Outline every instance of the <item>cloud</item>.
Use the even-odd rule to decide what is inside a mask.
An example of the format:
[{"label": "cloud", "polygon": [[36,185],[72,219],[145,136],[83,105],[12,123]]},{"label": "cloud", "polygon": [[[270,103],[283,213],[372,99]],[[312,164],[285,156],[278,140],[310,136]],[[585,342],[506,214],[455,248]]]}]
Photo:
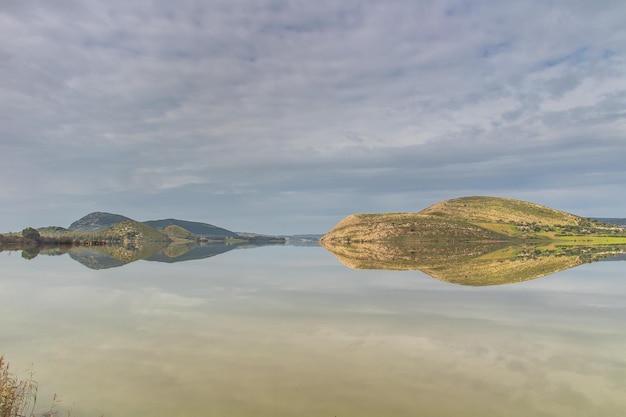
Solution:
[{"label": "cloud", "polygon": [[[0,5],[0,176],[2,213],[11,226],[25,219],[24,207],[32,206],[36,196],[47,201],[66,201],[81,209],[106,202],[118,212],[130,208],[125,197],[132,194],[137,208],[150,203],[168,207],[172,193],[191,203],[229,195],[231,203],[271,206],[277,202],[290,207],[295,217],[316,216],[317,211],[342,215],[417,203],[415,195],[447,197],[466,192],[541,195],[547,189],[608,185],[613,194],[623,192],[618,154],[623,155],[626,85],[624,5],[607,0],[601,6],[567,2],[498,4],[482,1],[302,2],[261,0],[237,4],[226,2],[140,2],[23,2]],[[253,213],[268,226],[293,229],[303,224],[284,225],[269,211]],[[201,220],[218,223],[228,206],[221,206]],[[321,231],[332,225],[324,222],[310,224]],[[355,204],[339,204],[338,193]],[[200,212],[190,208],[182,216]]]}]

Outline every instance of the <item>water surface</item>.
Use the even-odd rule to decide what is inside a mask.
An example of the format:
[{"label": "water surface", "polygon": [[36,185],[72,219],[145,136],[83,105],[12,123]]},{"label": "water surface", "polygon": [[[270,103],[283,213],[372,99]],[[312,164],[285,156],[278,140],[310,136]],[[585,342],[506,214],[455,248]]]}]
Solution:
[{"label": "water surface", "polygon": [[624,416],[626,398],[626,262],[594,262],[531,281],[488,287],[470,287],[440,282],[419,271],[350,270],[322,247],[277,246],[228,251],[209,258],[175,263],[137,261],[120,268],[91,270],[64,255],[23,260],[16,252],[0,254],[0,349],[15,369],[26,369],[32,362],[40,388],[40,404],[56,392],[75,416],[416,416]]}]

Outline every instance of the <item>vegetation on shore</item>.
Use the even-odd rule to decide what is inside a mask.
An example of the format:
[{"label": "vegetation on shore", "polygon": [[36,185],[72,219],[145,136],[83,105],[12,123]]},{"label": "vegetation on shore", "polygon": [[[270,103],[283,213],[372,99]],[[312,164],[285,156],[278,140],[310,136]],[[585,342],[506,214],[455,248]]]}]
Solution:
[{"label": "vegetation on shore", "polygon": [[[286,237],[269,236],[249,233],[239,234],[209,224],[171,219],[147,222],[138,222],[123,216],[108,213],[96,212],[79,219],[68,228],[51,226],[37,229],[29,227],[18,233],[0,234],[0,251],[20,251],[24,259],[32,259],[40,254],[55,255],[69,253],[71,257],[93,269],[99,269],[119,266],[142,259],[172,262],[208,257],[239,247],[286,243]],[[182,226],[187,226],[201,234],[197,234]]]},{"label": "vegetation on shore", "polygon": [[179,253],[190,250],[199,245],[224,244],[232,245],[251,244],[268,244],[285,243],[285,238],[281,237],[254,235],[244,236],[210,224],[173,219],[139,222],[120,215],[101,212],[94,212],[76,221],[68,228],[52,226],[36,229],[29,227],[18,233],[0,234],[0,250],[22,250],[23,258],[32,259],[42,251],[53,252],[66,252],[76,247],[108,247],[104,252],[110,253],[112,257],[125,263],[150,256],[166,246],[176,246],[175,252]]},{"label": "vegetation on shore", "polygon": [[22,250],[22,257],[29,259],[34,258],[42,249],[55,247],[64,248],[69,248],[77,246],[102,246],[109,245],[136,248],[140,249],[144,246],[159,243],[165,245],[171,240],[167,235],[141,223],[130,220],[126,220],[103,230],[94,232],[74,231],[56,227],[50,227],[35,229],[30,227],[23,229],[21,233],[0,234],[0,250]]}]

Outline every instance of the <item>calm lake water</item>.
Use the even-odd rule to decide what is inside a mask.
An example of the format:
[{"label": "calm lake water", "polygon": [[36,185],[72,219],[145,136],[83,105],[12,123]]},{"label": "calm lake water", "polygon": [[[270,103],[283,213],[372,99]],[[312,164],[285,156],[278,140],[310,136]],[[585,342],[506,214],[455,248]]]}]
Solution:
[{"label": "calm lake water", "polygon": [[322,247],[270,246],[251,249],[238,249],[205,259],[174,263],[139,261],[120,267],[92,271],[66,255],[23,260],[18,252],[0,253],[0,349],[15,370],[25,371],[32,362],[39,385],[39,403],[44,407],[56,392],[65,407],[72,407],[72,416],[187,416],[340,416],[526,416],[626,416],[626,261],[605,261],[592,263],[527,282],[489,287],[470,287],[440,282],[418,271],[349,270]]}]

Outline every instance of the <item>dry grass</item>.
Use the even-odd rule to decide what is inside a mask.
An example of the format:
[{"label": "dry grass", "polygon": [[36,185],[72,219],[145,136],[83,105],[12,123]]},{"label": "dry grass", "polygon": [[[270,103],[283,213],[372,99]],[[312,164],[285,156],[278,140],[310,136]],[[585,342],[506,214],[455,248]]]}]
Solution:
[{"label": "dry grass", "polygon": [[492,223],[476,222],[475,224],[483,228],[508,236],[520,236],[522,233],[515,225],[506,223]]},{"label": "dry grass", "polygon": [[33,380],[33,372],[31,371],[28,378],[24,379],[20,378],[17,374],[11,372],[9,365],[5,360],[4,356],[0,356],[0,417],[27,417],[34,416],[33,412],[36,404],[38,388],[37,382]]},{"label": "dry grass", "polygon": [[34,372],[31,367],[27,373],[28,377],[22,378],[16,373],[11,371],[9,364],[3,355],[0,355],[0,417],[56,417],[61,413],[67,417],[71,417],[71,409],[58,410],[57,407],[61,402],[55,393],[48,407],[44,407],[44,411],[36,411],[38,388],[38,384],[34,379]]},{"label": "dry grass", "polygon": [[490,223],[498,221],[502,222],[525,223],[535,223],[545,225],[577,225],[585,219],[575,215],[533,203],[512,199],[476,196],[446,200],[432,205],[421,211],[422,214],[431,214],[438,213],[449,216],[463,218],[472,222],[483,222]]},{"label": "dry grass", "polygon": [[461,219],[414,213],[382,213],[380,214],[356,214],[348,216],[344,219],[328,233],[322,237],[321,241],[350,242],[372,242],[391,241],[399,239],[425,241],[496,241],[505,240],[509,237],[502,234],[465,221]]}]

